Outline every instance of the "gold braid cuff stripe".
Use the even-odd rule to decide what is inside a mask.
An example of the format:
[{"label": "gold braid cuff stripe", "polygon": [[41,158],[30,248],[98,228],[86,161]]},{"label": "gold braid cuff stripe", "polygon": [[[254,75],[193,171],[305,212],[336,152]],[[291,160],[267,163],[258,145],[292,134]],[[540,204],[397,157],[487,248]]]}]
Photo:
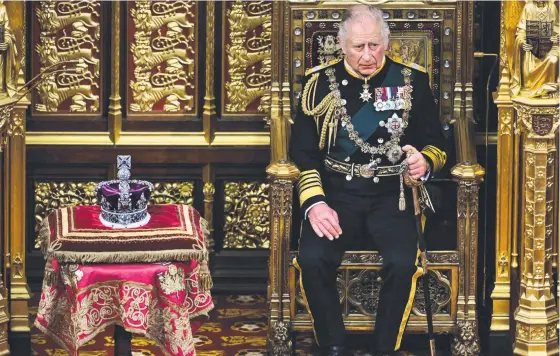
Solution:
[{"label": "gold braid cuff stripe", "polygon": [[317,170],[310,170],[301,172],[297,185],[300,203],[300,206],[304,204],[306,200],[314,196],[320,195],[325,196],[322,186],[320,175]]},{"label": "gold braid cuff stripe", "polygon": [[445,152],[434,146],[428,145],[422,149],[421,153],[426,155],[427,156],[431,159],[434,166],[435,167],[432,167],[434,171],[438,171],[445,165],[447,157]]}]

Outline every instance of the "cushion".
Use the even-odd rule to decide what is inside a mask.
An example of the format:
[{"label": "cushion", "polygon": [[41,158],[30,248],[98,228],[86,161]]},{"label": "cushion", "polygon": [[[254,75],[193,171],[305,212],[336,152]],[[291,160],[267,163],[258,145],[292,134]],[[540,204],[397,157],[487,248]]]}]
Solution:
[{"label": "cushion", "polygon": [[120,263],[179,262],[194,260],[207,261],[208,255],[204,239],[207,233],[206,222],[195,209],[187,205],[163,204],[161,205],[148,205],[148,212],[151,216],[149,223],[139,228],[113,229],[102,224],[99,219],[100,206],[77,206],[58,209],[52,212],[48,217],[43,220],[39,236],[42,252],[46,258],[54,258],[62,263],[76,263],[80,264],[95,263]]}]

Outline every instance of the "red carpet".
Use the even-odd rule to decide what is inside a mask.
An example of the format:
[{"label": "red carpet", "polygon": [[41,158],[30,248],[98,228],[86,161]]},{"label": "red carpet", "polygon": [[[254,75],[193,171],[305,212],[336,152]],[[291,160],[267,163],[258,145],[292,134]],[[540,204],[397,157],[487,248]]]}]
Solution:
[{"label": "red carpet", "polygon": [[[267,316],[264,297],[259,295],[238,295],[234,296],[215,296],[215,308],[210,314],[210,319],[202,325],[195,336],[198,356],[257,356],[266,355],[266,344]],[[113,328],[111,327],[100,334],[80,350],[80,356],[113,356]],[[33,355],[42,356],[67,356],[67,353],[37,329],[33,327],[32,334],[32,343]],[[132,342],[134,356],[162,356],[161,352],[154,342],[140,337],[135,337]],[[298,350],[298,356],[311,355],[312,334],[298,334],[297,342]],[[422,352],[402,352],[401,355],[426,355]],[[36,304],[31,308],[33,321],[37,309]],[[354,355],[369,355],[362,351],[356,351]]]}]

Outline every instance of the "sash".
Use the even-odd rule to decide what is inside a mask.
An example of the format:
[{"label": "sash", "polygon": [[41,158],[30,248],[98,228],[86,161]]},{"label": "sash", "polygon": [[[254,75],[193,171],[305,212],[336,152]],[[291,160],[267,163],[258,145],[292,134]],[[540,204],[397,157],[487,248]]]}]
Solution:
[{"label": "sash", "polygon": [[[351,119],[352,124],[362,140],[365,142],[370,138],[377,129],[381,121],[386,121],[398,110],[376,111],[374,105],[374,98],[365,103],[362,107]],[[336,140],[336,144],[342,149],[331,151],[330,155],[337,160],[342,160],[353,155],[359,148],[349,137],[347,129],[339,129]],[[383,82],[379,87],[396,86],[404,86],[403,74],[401,72],[403,66],[396,64],[392,64]],[[411,81],[414,75],[414,70],[411,76]]]}]

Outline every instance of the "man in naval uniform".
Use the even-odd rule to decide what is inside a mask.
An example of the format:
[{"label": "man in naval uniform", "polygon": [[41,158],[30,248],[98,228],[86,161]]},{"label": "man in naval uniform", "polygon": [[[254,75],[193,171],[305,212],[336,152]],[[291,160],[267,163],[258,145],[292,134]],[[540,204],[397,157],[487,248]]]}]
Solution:
[{"label": "man in naval uniform", "polygon": [[297,185],[303,220],[298,256],[293,263],[301,272],[302,291],[308,305],[314,329],[315,339],[324,355],[345,355],[345,329],[336,284],[336,269],[341,264],[343,253],[366,241],[373,241],[383,257],[382,284],[376,318],[376,351],[382,355],[392,355],[400,348],[401,339],[411,311],[417,278],[423,273],[418,263],[417,234],[410,190],[403,182],[403,174],[406,168],[411,178],[427,180],[444,165],[447,156],[443,150],[444,140],[427,74],[419,69],[397,63],[385,56],[389,38],[389,28],[383,19],[381,11],[371,6],[358,5],[346,10],[339,28],[339,40],[345,58],[307,70],[297,115],[292,128],[290,156],[301,172]]}]

